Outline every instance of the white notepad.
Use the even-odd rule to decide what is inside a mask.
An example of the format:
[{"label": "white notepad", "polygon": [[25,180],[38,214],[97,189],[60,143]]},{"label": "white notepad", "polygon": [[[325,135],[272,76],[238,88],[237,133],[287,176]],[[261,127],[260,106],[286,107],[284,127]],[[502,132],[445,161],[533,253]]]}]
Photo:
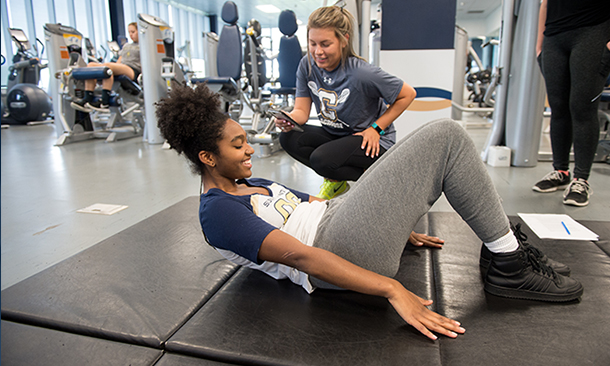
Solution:
[{"label": "white notepad", "polygon": [[82,209],[77,210],[77,212],[82,213],[87,213],[107,215],[112,215],[129,207],[125,205],[121,205],[105,204],[97,203]]},{"label": "white notepad", "polygon": [[539,238],[544,239],[579,240],[597,241],[599,236],[567,215],[563,214],[532,214],[518,213],[519,217],[526,223]]}]

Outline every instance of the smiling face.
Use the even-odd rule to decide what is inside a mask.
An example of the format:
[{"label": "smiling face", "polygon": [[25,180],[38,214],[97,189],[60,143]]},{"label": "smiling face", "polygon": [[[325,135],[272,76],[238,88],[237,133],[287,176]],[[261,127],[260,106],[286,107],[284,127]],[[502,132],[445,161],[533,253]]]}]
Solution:
[{"label": "smiling face", "polygon": [[248,144],[246,133],[240,124],[231,119],[227,119],[221,138],[218,142],[218,154],[213,155],[216,172],[222,177],[234,180],[251,177],[252,173],[251,168],[252,168],[251,157],[255,150]]},{"label": "smiling face", "polygon": [[346,41],[341,41],[336,35],[334,30],[331,28],[311,28],[308,33],[308,46],[311,57],[313,58],[317,66],[327,71],[332,71],[340,64],[342,56],[343,50],[347,45]]}]

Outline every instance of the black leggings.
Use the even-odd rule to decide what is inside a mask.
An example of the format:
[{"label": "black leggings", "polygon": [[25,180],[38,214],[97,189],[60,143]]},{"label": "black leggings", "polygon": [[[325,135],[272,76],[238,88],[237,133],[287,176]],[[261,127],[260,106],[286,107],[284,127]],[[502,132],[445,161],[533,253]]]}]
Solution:
[{"label": "black leggings", "polygon": [[341,137],[330,134],[321,127],[317,126],[303,125],[304,132],[292,131],[280,134],[280,143],[282,147],[290,156],[309,167],[322,177],[340,181],[345,180],[355,181],[380,157],[387,151],[381,146],[379,156],[372,158],[365,155],[365,150],[361,149],[362,137],[352,135]]},{"label": "black leggings", "polygon": [[605,44],[610,40],[610,20],[598,25],[580,28],[544,38],[541,56],[541,63],[551,110],[551,141],[553,156],[553,167],[557,170],[569,170],[569,154],[573,142],[575,160],[574,177],[588,179],[597,148],[600,128],[597,113],[600,96],[610,69],[610,52]]}]

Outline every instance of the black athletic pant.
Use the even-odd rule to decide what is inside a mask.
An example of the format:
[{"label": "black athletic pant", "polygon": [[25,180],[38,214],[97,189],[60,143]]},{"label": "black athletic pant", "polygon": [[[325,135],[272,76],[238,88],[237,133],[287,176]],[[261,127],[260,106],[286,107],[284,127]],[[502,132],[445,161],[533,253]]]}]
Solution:
[{"label": "black athletic pant", "polygon": [[282,147],[290,156],[309,167],[322,177],[340,181],[345,180],[355,181],[380,157],[387,151],[381,146],[379,156],[372,158],[365,155],[366,150],[361,149],[362,137],[354,135],[339,137],[326,132],[322,127],[317,126],[303,125],[304,132],[291,131],[280,134],[280,143]]},{"label": "black athletic pant", "polygon": [[610,40],[610,20],[598,25],[575,29],[544,38],[541,56],[541,63],[551,110],[551,141],[553,157],[553,167],[557,170],[569,170],[569,154],[573,142],[575,160],[574,177],[588,179],[598,143],[600,129],[597,113],[601,92],[610,71],[610,52],[605,44]]}]

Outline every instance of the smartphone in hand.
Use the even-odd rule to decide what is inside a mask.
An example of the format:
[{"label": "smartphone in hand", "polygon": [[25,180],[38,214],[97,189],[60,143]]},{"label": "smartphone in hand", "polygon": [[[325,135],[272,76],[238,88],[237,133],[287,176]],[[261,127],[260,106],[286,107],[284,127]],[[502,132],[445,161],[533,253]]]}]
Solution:
[{"label": "smartphone in hand", "polygon": [[286,120],[293,128],[295,130],[299,132],[303,132],[304,131],[302,127],[296,122],[287,114],[283,111],[279,110],[269,110],[268,112],[276,118]]}]

